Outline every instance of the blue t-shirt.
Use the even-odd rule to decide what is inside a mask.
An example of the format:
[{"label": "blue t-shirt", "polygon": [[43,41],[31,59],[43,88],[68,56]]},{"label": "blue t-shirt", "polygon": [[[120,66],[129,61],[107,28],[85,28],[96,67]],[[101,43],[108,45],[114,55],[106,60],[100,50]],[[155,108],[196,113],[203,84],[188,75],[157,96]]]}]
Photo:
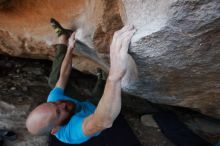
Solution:
[{"label": "blue t-shirt", "polygon": [[[65,143],[72,144],[79,144],[84,142],[88,140],[93,136],[87,136],[83,133],[82,126],[84,119],[93,113],[94,113],[96,107],[91,103],[87,101],[88,102],[80,102],[75,99],[65,96],[64,93],[63,89],[58,87],[55,87],[50,93],[48,97],[47,102],[54,102],[62,100],[64,100],[72,102],[76,105],[76,112],[71,118],[69,122],[65,125],[60,127],[60,128],[55,134],[56,137],[61,141]],[[99,133],[98,133],[94,135],[95,136],[99,135]]]},{"label": "blue t-shirt", "polygon": [[220,146],[220,140],[214,145],[216,146]]}]

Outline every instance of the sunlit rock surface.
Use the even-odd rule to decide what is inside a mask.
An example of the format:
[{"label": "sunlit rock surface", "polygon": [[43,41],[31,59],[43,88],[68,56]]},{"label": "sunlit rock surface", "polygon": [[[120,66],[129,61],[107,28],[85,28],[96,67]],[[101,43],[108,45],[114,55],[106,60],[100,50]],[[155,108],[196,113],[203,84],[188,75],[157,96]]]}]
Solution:
[{"label": "sunlit rock surface", "polygon": [[220,41],[220,0],[214,0],[130,0],[76,0],[71,2],[67,0],[60,1],[56,0],[40,1],[17,0],[19,1],[0,0],[0,53],[16,56],[34,58],[51,59],[54,55],[54,49],[50,45],[54,43],[56,39],[53,31],[48,22],[50,17],[54,17],[67,27],[73,28],[78,28],[77,34],[77,38],[92,48],[93,57],[87,52],[82,52],[78,51],[74,66],[83,71],[94,73],[98,66],[103,68],[107,71],[108,61],[109,45],[114,31],[119,29],[125,24],[133,24],[137,28],[137,32],[133,38],[129,51],[136,63],[140,80],[124,88],[125,92],[147,99],[152,102],[178,106],[188,107],[214,117],[220,118],[220,110],[219,106],[220,100]]}]

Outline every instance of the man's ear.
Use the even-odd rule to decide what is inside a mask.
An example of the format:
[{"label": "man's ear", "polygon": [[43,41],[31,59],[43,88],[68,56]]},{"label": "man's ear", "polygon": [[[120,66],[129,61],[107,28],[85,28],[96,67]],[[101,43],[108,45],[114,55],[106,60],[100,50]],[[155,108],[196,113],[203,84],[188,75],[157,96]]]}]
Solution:
[{"label": "man's ear", "polygon": [[53,135],[61,128],[58,126],[57,126],[53,128],[50,133]]}]

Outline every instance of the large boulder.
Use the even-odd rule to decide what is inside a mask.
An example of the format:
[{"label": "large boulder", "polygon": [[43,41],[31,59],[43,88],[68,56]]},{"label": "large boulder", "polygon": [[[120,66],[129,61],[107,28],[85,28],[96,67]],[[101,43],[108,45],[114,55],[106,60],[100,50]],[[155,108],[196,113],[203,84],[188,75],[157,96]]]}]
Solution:
[{"label": "large boulder", "polygon": [[220,100],[220,49],[220,2],[217,0],[174,0],[162,1],[164,0],[150,1],[127,0],[122,2],[125,23],[133,23],[138,29],[138,33],[134,36],[132,45],[130,51],[137,65],[139,76],[139,80],[134,84],[126,88],[127,92],[147,99],[153,102],[172,105],[188,107],[200,111],[205,114],[220,118],[220,110],[219,106]]},{"label": "large boulder", "polygon": [[50,59],[54,57],[54,50],[50,45],[55,42],[54,32],[48,24],[50,17],[54,17],[67,27],[78,27],[77,38],[93,49],[89,51],[76,50],[77,56],[74,63],[75,67],[83,71],[87,71],[93,73],[98,66],[108,71],[108,59],[109,47],[114,31],[119,29],[125,24],[132,24],[137,28],[137,32],[133,38],[129,52],[135,61],[139,77],[137,81],[124,87],[125,92],[144,98],[152,102],[177,106],[187,107],[220,119],[220,110],[219,106],[220,100],[220,33],[220,0],[126,0],[76,0],[71,3],[67,0],[62,1],[27,1],[29,0],[18,1],[0,0],[0,52],[6,54],[23,57]]}]

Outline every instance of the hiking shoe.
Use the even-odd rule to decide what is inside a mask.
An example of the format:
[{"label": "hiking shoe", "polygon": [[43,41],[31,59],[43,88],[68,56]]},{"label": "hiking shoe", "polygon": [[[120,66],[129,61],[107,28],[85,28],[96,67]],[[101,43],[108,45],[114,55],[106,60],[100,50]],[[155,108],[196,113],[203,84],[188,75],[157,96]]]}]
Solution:
[{"label": "hiking shoe", "polygon": [[53,18],[51,18],[50,21],[51,26],[53,27],[58,36],[58,37],[62,35],[63,34],[67,36],[67,37],[71,37],[69,36],[76,30],[65,29],[61,26],[59,22]]}]

